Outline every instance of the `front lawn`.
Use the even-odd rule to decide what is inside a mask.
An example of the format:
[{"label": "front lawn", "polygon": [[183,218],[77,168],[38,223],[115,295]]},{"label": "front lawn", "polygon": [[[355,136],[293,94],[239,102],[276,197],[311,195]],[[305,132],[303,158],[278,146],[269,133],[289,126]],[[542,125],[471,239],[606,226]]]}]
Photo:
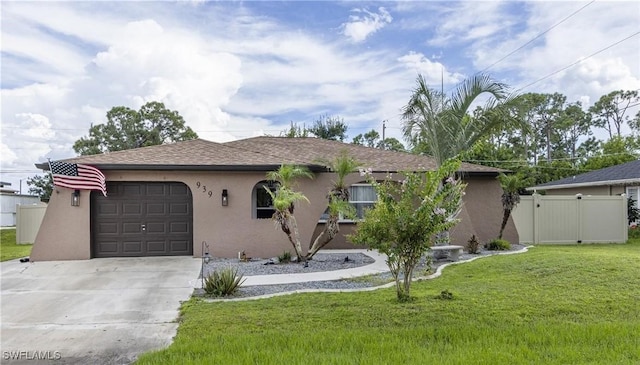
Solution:
[{"label": "front lawn", "polygon": [[[139,364],[508,364],[640,364],[640,238],[627,244],[533,247],[528,253],[490,257],[446,268],[440,278],[415,283],[411,292],[417,299],[410,303],[396,303],[394,288],[358,293],[323,293],[301,294],[252,301],[207,303],[201,299],[192,299],[183,305],[181,322],[176,339],[168,349],[140,356]],[[444,289],[453,293],[453,299],[435,299]]]},{"label": "front lawn", "polygon": [[16,245],[16,229],[2,229],[0,232],[0,261],[5,261],[20,258],[27,257],[31,254],[32,244],[26,244]]}]

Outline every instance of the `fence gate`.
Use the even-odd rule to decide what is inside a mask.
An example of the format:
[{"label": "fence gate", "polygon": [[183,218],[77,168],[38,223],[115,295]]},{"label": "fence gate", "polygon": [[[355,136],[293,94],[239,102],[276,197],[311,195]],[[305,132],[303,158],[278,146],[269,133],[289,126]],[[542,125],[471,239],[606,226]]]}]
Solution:
[{"label": "fence gate", "polygon": [[531,196],[522,196],[521,201],[513,212],[512,216],[518,230],[520,242],[537,244],[554,243],[619,243],[626,242],[628,233],[627,214],[627,196],[546,196],[535,194]]}]

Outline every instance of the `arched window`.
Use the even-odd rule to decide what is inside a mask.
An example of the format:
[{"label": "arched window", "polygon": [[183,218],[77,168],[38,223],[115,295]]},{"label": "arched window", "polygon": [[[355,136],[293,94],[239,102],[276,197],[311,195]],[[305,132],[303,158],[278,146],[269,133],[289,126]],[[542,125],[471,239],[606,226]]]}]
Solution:
[{"label": "arched window", "polygon": [[257,219],[270,219],[275,211],[271,197],[266,189],[269,189],[270,191],[275,193],[279,185],[277,182],[264,180],[257,183],[254,187],[252,193],[252,218]]}]

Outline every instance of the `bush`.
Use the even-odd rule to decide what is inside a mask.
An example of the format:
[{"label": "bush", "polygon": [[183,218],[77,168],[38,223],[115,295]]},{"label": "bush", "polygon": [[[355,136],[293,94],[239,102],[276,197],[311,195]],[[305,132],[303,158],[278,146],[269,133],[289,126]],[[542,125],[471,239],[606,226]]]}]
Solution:
[{"label": "bush", "polygon": [[489,250],[494,250],[498,251],[509,250],[511,247],[510,243],[506,240],[502,239],[495,239],[489,242],[490,243],[485,244],[485,248]]},{"label": "bush", "polygon": [[292,258],[291,253],[288,251],[284,251],[282,254],[277,257],[280,264],[281,263],[290,263]]},{"label": "bush", "polygon": [[435,297],[436,299],[449,300],[453,299],[454,296],[453,293],[448,290],[444,290],[440,292],[440,294]]},{"label": "bush", "polygon": [[467,248],[469,254],[479,254],[480,250],[480,244],[475,235],[472,235],[471,239],[468,241]]},{"label": "bush", "polygon": [[638,225],[634,224],[632,224],[629,229],[628,234],[628,238],[631,239],[636,239],[640,238],[640,228]]},{"label": "bush", "polygon": [[238,270],[234,268],[225,268],[220,270],[216,270],[205,278],[204,288],[205,294],[216,296],[225,296],[232,295],[237,291],[244,281],[242,274],[238,274]]}]

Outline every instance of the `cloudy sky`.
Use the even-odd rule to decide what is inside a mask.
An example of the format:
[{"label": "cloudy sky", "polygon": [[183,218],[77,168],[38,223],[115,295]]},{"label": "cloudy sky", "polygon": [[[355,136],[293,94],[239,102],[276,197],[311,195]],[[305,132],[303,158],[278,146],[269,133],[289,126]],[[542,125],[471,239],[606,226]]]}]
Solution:
[{"label": "cloudy sky", "polygon": [[387,120],[387,135],[400,139],[400,110],[408,99],[418,74],[423,74],[434,87],[449,90],[466,77],[482,71],[522,92],[561,92],[571,101],[581,101],[588,107],[602,95],[615,90],[640,89],[640,1],[435,2],[431,1],[392,2],[266,1],[204,2],[200,1],[156,2],[93,1],[43,2],[1,2],[1,108],[0,179],[26,190],[26,178],[41,173],[33,163],[76,156],[71,145],[87,133],[91,124],[104,123],[106,110],[121,105],[136,109],[148,101],[163,101],[168,108],[178,111],[201,138],[220,142],[266,134],[278,135],[291,121],[310,124],[321,115],[340,116],[349,126],[348,139],[374,128],[381,132],[383,120]]}]

